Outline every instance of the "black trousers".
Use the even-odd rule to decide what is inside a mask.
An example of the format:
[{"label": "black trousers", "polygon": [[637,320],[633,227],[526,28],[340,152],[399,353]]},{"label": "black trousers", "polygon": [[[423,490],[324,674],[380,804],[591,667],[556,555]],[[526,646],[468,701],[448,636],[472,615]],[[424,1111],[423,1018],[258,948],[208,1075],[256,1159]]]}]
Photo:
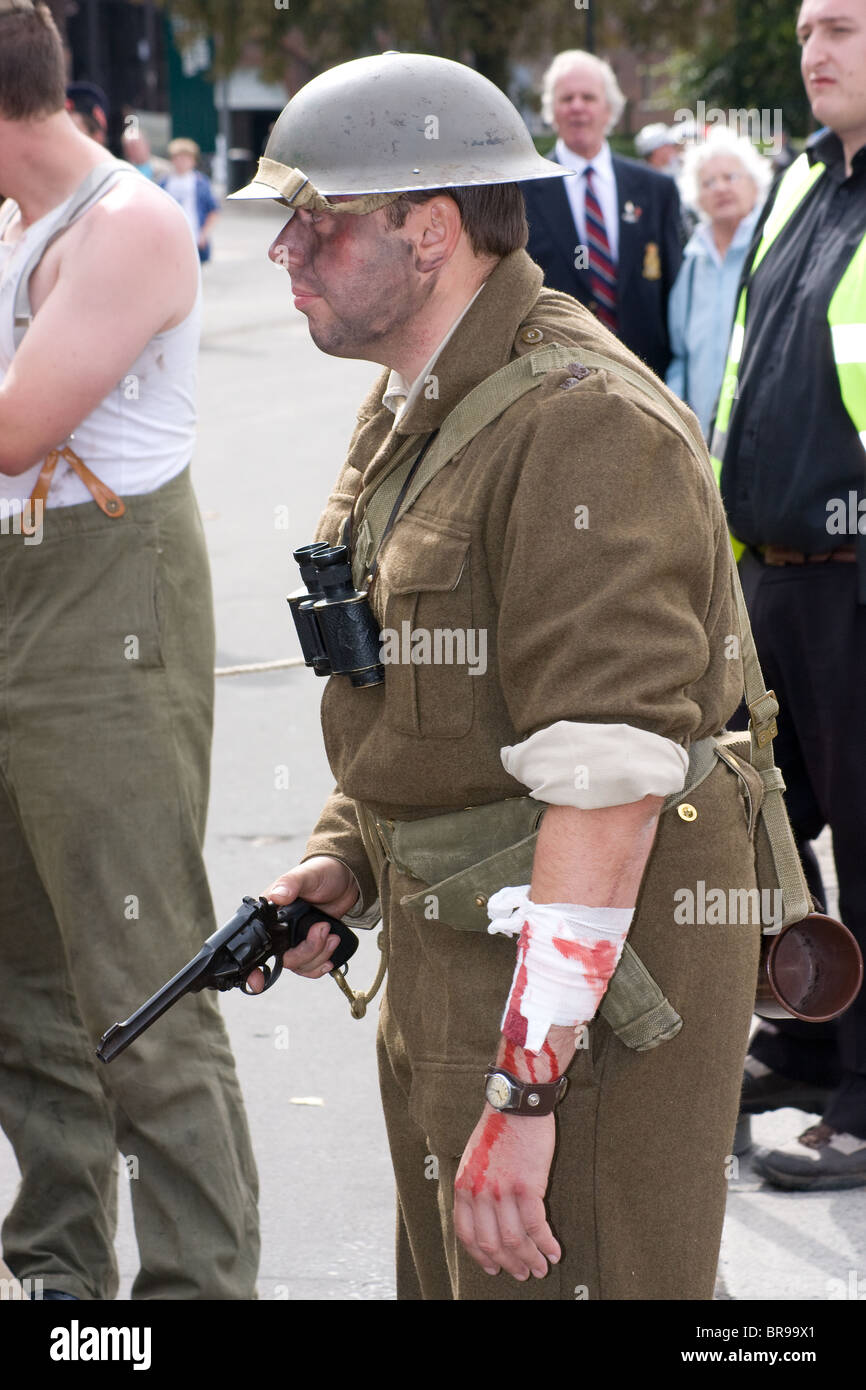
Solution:
[{"label": "black trousers", "polygon": [[[813,895],[826,901],[818,863],[809,843],[829,824],[839,884],[839,914],[866,953],[866,617],[866,607],[857,604],[857,564],[836,562],[768,567],[747,551],[739,566],[758,652],[767,686],[775,690],[781,707],[774,753],[787,785],[786,802]],[[830,1024],[805,1024],[794,1020],[762,1023],[752,1040],[749,1054],[784,1076],[830,1087],[834,1091],[823,1120],[835,1129],[866,1138],[866,989],[840,1019]]]}]

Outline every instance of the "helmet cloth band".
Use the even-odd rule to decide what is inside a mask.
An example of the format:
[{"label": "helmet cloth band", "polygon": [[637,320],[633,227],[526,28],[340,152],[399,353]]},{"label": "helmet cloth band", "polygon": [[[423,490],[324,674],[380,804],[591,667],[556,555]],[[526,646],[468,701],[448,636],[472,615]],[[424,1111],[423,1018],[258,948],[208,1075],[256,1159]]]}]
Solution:
[{"label": "helmet cloth band", "polygon": [[339,213],[367,214],[396,200],[402,193],[375,193],[358,196],[335,204],[318,192],[305,174],[301,171],[263,156],[259,160],[256,179],[274,188],[285,202],[294,209],[301,207],[311,210]]}]

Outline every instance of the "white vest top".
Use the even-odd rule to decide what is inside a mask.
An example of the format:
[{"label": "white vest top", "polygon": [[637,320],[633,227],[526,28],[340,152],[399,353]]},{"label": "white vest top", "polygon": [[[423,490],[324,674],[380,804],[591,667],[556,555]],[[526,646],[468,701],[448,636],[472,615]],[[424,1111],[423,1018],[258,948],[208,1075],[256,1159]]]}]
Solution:
[{"label": "white vest top", "polygon": [[[198,292],[191,313],[177,326],[153,337],[96,409],[76,427],[69,440],[57,440],[57,448],[68,443],[85,464],[120,497],[151,492],[175,477],[189,464],[194,449],[196,416],[196,374],[201,315],[201,277]],[[71,201],[71,197],[29,227],[15,244],[0,243],[0,385],[8,372],[15,350],[13,335],[14,302],[20,276],[33,248],[46,242]],[[62,457],[58,462],[47,500],[47,507],[71,506],[93,501],[90,492]],[[16,513],[34,488],[42,462],[14,477],[0,472],[0,505],[7,513]]]}]

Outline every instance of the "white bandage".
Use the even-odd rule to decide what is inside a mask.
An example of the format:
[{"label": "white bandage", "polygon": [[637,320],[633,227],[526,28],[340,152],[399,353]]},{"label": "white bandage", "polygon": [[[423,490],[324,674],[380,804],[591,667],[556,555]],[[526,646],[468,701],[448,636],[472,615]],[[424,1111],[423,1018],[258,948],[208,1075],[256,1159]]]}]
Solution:
[{"label": "white bandage", "polygon": [[519,935],[517,961],[510,994],[502,1017],[501,1032],[512,1042],[532,1053],[540,1053],[551,1025],[576,1026],[593,1018],[621,954],[635,909],[596,908],[569,904],[536,904],[529,899],[529,885],[501,889],[488,900],[489,934]]}]

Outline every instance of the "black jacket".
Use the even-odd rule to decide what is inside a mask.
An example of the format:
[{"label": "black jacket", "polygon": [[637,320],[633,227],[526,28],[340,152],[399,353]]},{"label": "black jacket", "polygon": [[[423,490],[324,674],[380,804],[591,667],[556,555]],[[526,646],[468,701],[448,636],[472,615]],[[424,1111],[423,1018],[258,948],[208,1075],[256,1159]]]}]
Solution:
[{"label": "black jacket", "polygon": [[[667,323],[667,300],[682,259],[680,199],[674,181],[639,162],[612,155],[620,215],[618,263],[619,338],[663,378],[671,357]],[[569,294],[591,309],[592,305],[589,270],[575,268],[576,247],[580,244],[563,179],[547,178],[522,183],[530,229],[528,253],[543,269],[547,286]]]}]

